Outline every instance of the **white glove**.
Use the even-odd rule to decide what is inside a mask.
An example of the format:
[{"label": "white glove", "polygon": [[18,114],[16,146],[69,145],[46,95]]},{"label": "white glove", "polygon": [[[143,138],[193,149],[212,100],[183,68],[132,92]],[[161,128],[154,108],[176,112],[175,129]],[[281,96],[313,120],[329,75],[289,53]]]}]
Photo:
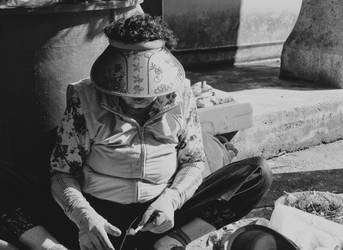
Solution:
[{"label": "white glove", "polygon": [[110,234],[114,236],[120,236],[121,232],[119,229],[112,225],[95,211],[84,197],[81,191],[80,184],[71,175],[59,173],[52,176],[52,194],[57,202],[63,209],[65,213],[79,228],[79,242],[81,250],[86,250],[88,249],[93,250],[114,249],[114,248],[109,239],[107,234]]},{"label": "white glove", "polygon": [[110,234],[117,237],[121,235],[121,231],[116,227],[111,224],[105,219],[97,213],[94,209],[90,207],[86,208],[76,209],[78,214],[79,219],[77,224],[79,228],[79,242],[81,250],[101,250],[108,249],[115,250],[107,235]]},{"label": "white glove", "polygon": [[144,225],[142,231],[149,231],[153,233],[163,233],[173,228],[174,224],[174,213],[177,207],[177,205],[173,198],[175,194],[173,190],[169,190],[161,194],[159,198],[158,198],[151,204],[143,215],[141,221],[138,225]]}]

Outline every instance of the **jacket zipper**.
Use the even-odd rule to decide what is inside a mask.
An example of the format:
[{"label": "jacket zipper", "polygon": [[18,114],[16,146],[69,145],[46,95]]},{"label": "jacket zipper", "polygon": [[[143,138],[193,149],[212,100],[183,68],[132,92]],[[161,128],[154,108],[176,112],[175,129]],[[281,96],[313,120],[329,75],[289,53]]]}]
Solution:
[{"label": "jacket zipper", "polygon": [[[143,178],[145,174],[146,160],[146,147],[145,143],[144,132],[145,126],[151,123],[169,111],[177,107],[177,105],[174,106],[167,109],[155,116],[149,119],[141,126],[136,120],[125,115],[115,111],[106,105],[102,105],[106,110],[119,116],[133,123],[137,127],[139,136],[141,141],[142,163],[141,167],[142,165],[141,177]],[[136,197],[136,201],[138,201],[139,195],[138,185],[137,184]]]},{"label": "jacket zipper", "polygon": [[146,160],[146,148],[145,144],[144,129],[144,125],[143,127],[139,127],[139,131],[141,142],[142,159],[142,163],[141,167],[142,165],[141,177],[143,178],[145,176]]}]

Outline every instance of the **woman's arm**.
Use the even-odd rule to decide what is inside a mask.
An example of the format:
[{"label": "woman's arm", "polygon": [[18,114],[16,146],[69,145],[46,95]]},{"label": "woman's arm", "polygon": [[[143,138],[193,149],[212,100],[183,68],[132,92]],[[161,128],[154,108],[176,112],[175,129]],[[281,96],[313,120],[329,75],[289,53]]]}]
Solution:
[{"label": "woman's arm", "polygon": [[97,213],[91,206],[85,198],[82,193],[80,185],[83,176],[82,167],[90,147],[90,139],[86,127],[85,118],[81,108],[80,100],[72,85],[67,88],[67,107],[62,120],[61,124],[58,129],[57,142],[52,154],[50,162],[52,176],[51,179],[51,188],[52,194],[57,203],[61,206],[65,213],[79,228],[79,241],[81,250],[88,249],[114,249],[109,239],[107,234],[111,234],[118,237],[121,233],[119,229],[112,225],[104,218]]},{"label": "woman's arm", "polygon": [[[201,129],[194,98],[190,87],[188,84],[182,92],[184,121],[184,128],[180,136],[180,142],[178,148],[178,160],[179,166],[171,185],[163,191],[161,195],[150,205],[142,217],[140,225],[144,225],[142,231],[150,231],[156,233],[162,233],[167,231],[174,226],[174,211],[182,207],[182,206],[188,199],[192,197],[202,181],[202,173],[204,169],[205,155],[203,148]],[[148,223],[149,219],[153,214],[157,214],[157,215],[153,223]]]},{"label": "woman's arm", "polygon": [[170,187],[165,190],[166,195],[172,197],[174,209],[180,208],[188,199],[192,197],[195,192],[202,182],[202,172],[204,171],[205,163],[205,155],[203,145],[200,121],[197,111],[195,100],[190,85],[186,84],[183,93],[184,128],[180,136],[180,142],[178,152],[178,170]]},{"label": "woman's arm", "polygon": [[89,136],[87,131],[85,118],[81,108],[80,100],[77,93],[72,85],[70,85],[67,90],[67,106],[60,125],[57,130],[57,142],[50,159],[51,185],[52,194],[57,203],[61,206],[64,211],[69,218],[76,223],[78,222],[79,218],[73,213],[76,208],[83,207],[88,207],[89,205],[81,193],[80,182],[82,179],[82,166],[89,149]]}]

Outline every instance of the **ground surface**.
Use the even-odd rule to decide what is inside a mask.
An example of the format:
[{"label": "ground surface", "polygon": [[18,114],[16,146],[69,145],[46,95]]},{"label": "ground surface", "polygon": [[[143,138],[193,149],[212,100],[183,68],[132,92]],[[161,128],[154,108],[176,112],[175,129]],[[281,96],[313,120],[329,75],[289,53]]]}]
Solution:
[{"label": "ground surface", "polygon": [[268,160],[268,163],[272,169],[273,173],[284,173],[305,171],[326,170],[339,169],[343,169],[343,139],[335,142],[327,144],[323,144],[300,151],[289,153],[283,153],[278,157],[273,158]]},{"label": "ground surface", "polygon": [[[343,139],[335,142],[321,145],[304,150],[291,153],[286,153],[274,158],[267,160],[274,174],[274,182],[270,192],[261,202],[256,210],[255,210],[246,217],[251,219],[248,222],[253,221],[255,217],[260,217],[269,218],[273,209],[273,202],[285,192],[290,192],[310,190],[329,191],[339,193],[343,193],[343,185],[342,181],[343,169]],[[208,235],[207,235],[191,243],[186,250],[206,249],[207,250],[213,249],[205,243],[207,243]],[[247,223],[246,220],[227,227],[231,231]],[[220,229],[219,234],[224,232]]]},{"label": "ground surface", "polygon": [[332,87],[321,84],[303,81],[299,81],[291,80],[293,81],[281,80],[279,79],[280,63],[279,59],[267,61],[245,64],[233,66],[219,65],[207,66],[200,68],[188,70],[186,74],[188,78],[190,78],[193,83],[199,81],[206,81],[215,88],[225,91],[236,91],[261,88],[267,88],[309,90],[331,89]]}]

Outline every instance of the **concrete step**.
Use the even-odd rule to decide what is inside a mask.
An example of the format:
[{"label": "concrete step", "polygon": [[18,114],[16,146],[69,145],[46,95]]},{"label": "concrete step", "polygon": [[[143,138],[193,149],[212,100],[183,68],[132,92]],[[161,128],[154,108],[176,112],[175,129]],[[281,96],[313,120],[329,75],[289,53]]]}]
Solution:
[{"label": "concrete step", "polygon": [[256,89],[236,92],[229,94],[239,101],[250,101],[253,108],[253,127],[239,132],[233,140],[234,145],[236,145],[240,153],[238,158],[244,158],[250,156],[259,155],[268,158],[276,156],[283,152],[292,152],[324,143],[328,143],[343,138],[343,90],[294,90],[272,89]]},{"label": "concrete step", "polygon": [[239,151],[238,159],[259,155],[268,158],[274,157],[283,152],[292,152],[324,143],[328,143],[343,138],[343,89],[331,89],[324,84],[320,85],[301,81],[287,81],[278,79],[279,61],[270,61],[260,63],[241,65],[234,67],[219,66],[214,68],[204,69],[199,69],[188,72],[188,76],[192,82],[201,81],[206,81],[218,90],[218,95],[231,95],[238,103],[251,103],[253,111],[253,127],[240,131],[233,139],[233,142]]}]

